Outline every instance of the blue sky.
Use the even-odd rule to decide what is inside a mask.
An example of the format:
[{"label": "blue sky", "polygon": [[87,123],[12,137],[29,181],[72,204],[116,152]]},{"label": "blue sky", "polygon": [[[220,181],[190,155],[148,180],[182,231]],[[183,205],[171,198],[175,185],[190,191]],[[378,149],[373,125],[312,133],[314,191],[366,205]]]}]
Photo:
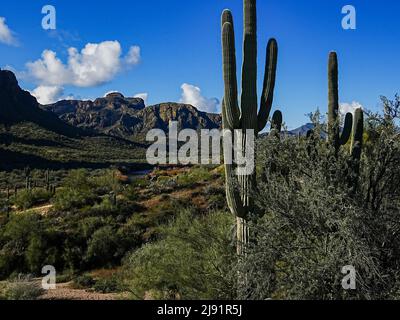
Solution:
[{"label": "blue sky", "polygon": [[[58,92],[60,97],[73,96],[83,98],[95,98],[115,89],[129,97],[142,92],[148,94],[148,104],[182,100],[182,85],[186,84],[183,99],[199,101],[203,108],[213,109],[215,105],[213,98],[220,99],[223,91],[221,57],[220,28],[220,16],[223,8],[230,8],[234,13],[239,65],[241,64],[242,18],[242,0],[125,0],[115,0],[111,2],[60,0],[45,1],[15,0],[2,3],[0,14],[12,34],[14,42],[0,43],[0,65],[10,67],[18,72],[21,86],[31,91],[40,86],[62,87],[63,92]],[[262,83],[266,44],[269,37],[276,37],[279,45],[278,68],[274,109],[278,107],[283,111],[287,125],[292,128],[307,122],[305,114],[318,108],[325,112],[327,101],[327,62],[329,50],[338,51],[340,67],[340,101],[344,103],[358,102],[366,108],[377,109],[380,94],[392,97],[399,91],[397,76],[400,69],[400,24],[397,19],[400,12],[400,2],[393,0],[328,0],[258,0],[259,82]],[[68,48],[73,47],[77,49],[78,71],[85,67],[84,55],[80,52],[88,43],[100,44],[106,41],[118,41],[116,66],[112,66],[109,74],[96,74],[94,79],[78,78],[50,81],[36,74],[26,63],[40,60],[44,50],[54,51],[63,67],[68,68]],[[55,6],[57,13],[57,31],[47,31],[41,27],[42,7],[47,4]],[[342,7],[347,4],[355,6],[357,13],[357,30],[342,30]],[[140,61],[126,63],[131,46],[140,46]],[[196,87],[201,88],[201,97]],[[108,66],[102,73],[109,72]]]}]

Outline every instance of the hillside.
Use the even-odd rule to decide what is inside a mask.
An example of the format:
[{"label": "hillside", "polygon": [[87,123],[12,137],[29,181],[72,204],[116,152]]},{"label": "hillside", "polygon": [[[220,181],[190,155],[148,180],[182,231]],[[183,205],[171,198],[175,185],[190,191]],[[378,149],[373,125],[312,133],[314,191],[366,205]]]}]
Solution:
[{"label": "hillside", "polygon": [[0,170],[10,170],[27,166],[42,168],[50,167],[54,168],[95,167],[103,167],[111,164],[139,162],[144,159],[144,146],[119,138],[97,133],[91,130],[74,127],[60,120],[57,116],[50,112],[42,110],[34,97],[28,92],[21,89],[13,72],[0,70]]},{"label": "hillside", "polygon": [[221,127],[221,116],[218,114],[211,114],[199,111],[194,107],[190,105],[169,102],[151,106],[145,107],[143,99],[137,98],[125,98],[121,93],[112,93],[103,98],[99,98],[93,101],[65,100],[50,105],[40,106],[45,110],[53,112],[62,120],[71,125],[81,128],[94,130],[98,132],[137,141],[144,141],[148,131],[155,128],[166,130],[170,121],[178,121],[180,128],[188,128],[197,130],[204,129],[212,129]]}]

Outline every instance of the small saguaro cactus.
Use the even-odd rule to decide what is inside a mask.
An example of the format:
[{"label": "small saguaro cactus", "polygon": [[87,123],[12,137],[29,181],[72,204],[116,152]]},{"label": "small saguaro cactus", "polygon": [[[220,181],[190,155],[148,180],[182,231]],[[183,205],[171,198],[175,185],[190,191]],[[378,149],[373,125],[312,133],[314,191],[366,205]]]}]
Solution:
[{"label": "small saguaro cactus", "polygon": [[328,75],[328,93],[329,97],[328,112],[328,140],[334,148],[336,153],[338,153],[340,146],[344,145],[348,142],[351,135],[352,129],[353,117],[351,113],[347,113],[345,119],[344,126],[342,132],[340,132],[339,102],[338,83],[338,60],[336,52],[331,52],[329,56]]},{"label": "small saguaro cactus", "polygon": [[45,177],[46,191],[50,192],[50,173],[48,169],[47,169],[45,173]]},{"label": "small saguaro cactus", "polygon": [[363,140],[364,123],[364,119],[363,110],[360,108],[355,110],[353,128],[352,132],[351,147],[351,154],[354,159],[360,159],[361,155]]},{"label": "small saguaro cactus", "polygon": [[29,167],[25,167],[27,168],[24,168],[25,182],[25,188],[28,190],[30,190],[31,186],[31,176],[30,178],[31,169]]},{"label": "small saguaro cactus", "polygon": [[351,144],[351,148],[350,153],[351,151],[352,169],[352,173],[354,177],[353,185],[356,185],[357,181],[360,171],[360,162],[362,150],[363,141],[364,125],[364,118],[363,111],[360,107],[359,109],[355,110],[353,125],[352,134]]},{"label": "small saguaro cactus", "polygon": [[[267,47],[265,74],[260,109],[258,108],[257,95],[257,32],[256,9],[256,0],[244,0],[244,32],[242,78],[240,109],[239,109],[235,42],[234,25],[231,11],[225,10],[222,15],[223,76],[224,82],[224,97],[222,105],[223,128],[230,131],[237,130],[241,131],[242,147],[247,143],[246,130],[253,130],[255,136],[264,129],[268,121],[273,101],[278,51],[277,43],[275,39],[270,40]],[[238,254],[244,253],[244,247],[248,241],[248,232],[247,221],[249,213],[253,211],[253,202],[252,197],[255,187],[255,172],[251,174],[238,174],[235,170],[235,165],[229,164],[225,160],[226,188],[227,203],[231,211],[237,218]],[[278,112],[273,116],[275,129],[280,129],[282,122],[282,114]]]}]

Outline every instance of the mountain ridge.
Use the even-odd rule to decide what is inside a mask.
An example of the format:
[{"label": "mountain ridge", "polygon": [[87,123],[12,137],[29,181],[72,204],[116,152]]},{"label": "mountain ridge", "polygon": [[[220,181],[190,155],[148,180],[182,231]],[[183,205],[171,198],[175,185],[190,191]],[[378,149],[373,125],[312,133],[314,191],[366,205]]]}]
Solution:
[{"label": "mountain ridge", "polygon": [[149,106],[145,106],[144,101],[140,98],[126,98],[120,93],[114,92],[102,98],[98,98],[94,100],[62,100],[52,104],[39,106],[44,110],[52,112],[65,122],[76,127],[81,128],[94,130],[98,132],[120,137],[136,140],[143,140],[149,130],[156,129],[167,130],[170,121],[177,121],[179,129],[217,129],[222,127],[222,118],[220,114],[213,114],[200,111],[192,105],[172,102],[166,102]]}]

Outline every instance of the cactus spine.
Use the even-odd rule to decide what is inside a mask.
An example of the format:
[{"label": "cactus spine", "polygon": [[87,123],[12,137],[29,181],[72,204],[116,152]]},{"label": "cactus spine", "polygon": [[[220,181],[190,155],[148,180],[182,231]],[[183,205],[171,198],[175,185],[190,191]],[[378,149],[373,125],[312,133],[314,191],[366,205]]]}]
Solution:
[{"label": "cactus spine", "polygon": [[[224,97],[222,105],[223,127],[225,131],[242,130],[242,146],[246,145],[246,130],[254,130],[255,136],[266,126],[272,106],[275,82],[278,49],[276,40],[272,39],[268,42],[264,82],[260,108],[258,113],[257,96],[257,32],[256,9],[256,0],[244,0],[244,33],[241,100],[239,111],[238,90],[236,72],[236,56],[234,26],[232,14],[229,10],[225,10],[222,15],[223,72],[224,84]],[[248,241],[248,231],[247,222],[248,214],[253,211],[253,202],[251,196],[255,188],[255,174],[239,175],[235,172],[235,165],[225,164],[227,202],[231,211],[237,218],[238,253],[243,255],[245,246]],[[279,123],[274,124],[276,128],[280,128],[282,121],[281,113],[273,116]],[[227,152],[232,152],[225,149],[224,154],[226,160]]]},{"label": "cactus spine", "polygon": [[348,142],[351,135],[352,129],[353,117],[351,113],[347,113],[345,119],[343,130],[344,131],[340,132],[339,105],[338,80],[338,60],[336,52],[331,52],[329,56],[328,73],[328,94],[329,98],[328,111],[328,139],[329,143],[331,143],[335,150],[336,154],[338,153],[340,146],[344,145]]}]

